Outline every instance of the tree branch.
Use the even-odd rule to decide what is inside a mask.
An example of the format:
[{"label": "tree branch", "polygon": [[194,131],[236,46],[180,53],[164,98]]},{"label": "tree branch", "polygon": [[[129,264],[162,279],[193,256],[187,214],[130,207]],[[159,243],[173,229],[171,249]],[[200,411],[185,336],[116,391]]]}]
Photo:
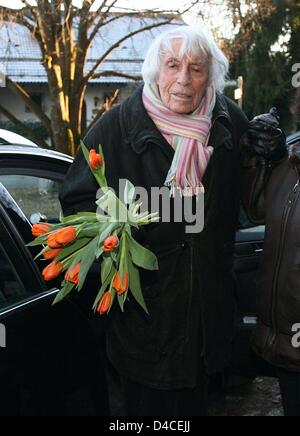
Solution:
[{"label": "tree branch", "polygon": [[169,24],[174,20],[174,16],[172,18],[156,24],[152,24],[141,28],[135,31],[131,32],[119,40],[108,49],[100,58],[96,63],[89,73],[83,78],[83,82],[86,83],[91,79],[92,79],[97,70],[98,67],[102,64],[112,51],[113,51],[122,44],[122,43],[136,35],[145,31],[160,27],[164,25]]},{"label": "tree branch", "polygon": [[111,71],[107,70],[99,73],[97,73],[93,76],[93,80],[94,79],[102,77],[120,77],[128,79],[135,81],[140,81],[142,80],[142,76],[140,75],[135,76],[115,71]]},{"label": "tree branch", "polygon": [[51,124],[50,119],[46,116],[42,110],[32,99],[25,89],[20,85],[11,80],[8,76],[7,76],[6,81],[7,88],[19,96],[32,111],[40,120],[49,133],[49,136],[51,136]]},{"label": "tree branch", "polygon": [[117,88],[114,93],[111,97],[107,97],[103,104],[101,109],[92,121],[83,134],[83,136],[84,138],[87,134],[93,127],[101,117],[104,113],[111,109],[111,108],[116,102],[119,96],[120,92],[119,88],[118,90]]}]

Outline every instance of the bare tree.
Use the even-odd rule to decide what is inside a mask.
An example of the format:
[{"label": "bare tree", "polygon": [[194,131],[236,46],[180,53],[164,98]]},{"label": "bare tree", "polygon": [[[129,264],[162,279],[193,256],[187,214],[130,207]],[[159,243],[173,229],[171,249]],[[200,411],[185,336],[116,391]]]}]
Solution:
[{"label": "bare tree", "polygon": [[[44,114],[40,107],[36,104],[22,85],[13,82],[8,76],[7,81],[8,88],[18,95],[38,118],[46,129],[51,139],[51,144],[54,149],[74,155],[79,145],[82,133],[82,121],[84,101],[89,81],[102,76],[119,75],[135,80],[141,79],[112,71],[101,71],[101,67],[110,54],[127,40],[138,34],[170,23],[181,16],[182,12],[190,9],[197,1],[191,2],[184,11],[160,11],[156,10],[136,11],[123,9],[115,10],[118,5],[118,0],[103,0],[96,12],[90,12],[95,0],[83,0],[81,8],[73,6],[72,0],[36,0],[36,5],[32,6],[27,0],[23,0],[25,7],[19,11],[13,11],[6,8],[0,8],[0,22],[13,21],[26,27],[38,43],[41,51],[43,65],[47,74],[49,89],[52,100],[52,108],[50,117]],[[126,16],[137,17],[141,18],[139,27],[129,31],[118,40],[112,43],[96,61],[92,67],[87,71],[87,60],[89,51],[95,38],[104,27],[115,21],[120,20]],[[33,135],[26,126],[4,107],[0,105],[0,111],[9,119],[19,126],[26,129],[33,139]],[[42,141],[38,140],[39,145],[47,146]]]}]

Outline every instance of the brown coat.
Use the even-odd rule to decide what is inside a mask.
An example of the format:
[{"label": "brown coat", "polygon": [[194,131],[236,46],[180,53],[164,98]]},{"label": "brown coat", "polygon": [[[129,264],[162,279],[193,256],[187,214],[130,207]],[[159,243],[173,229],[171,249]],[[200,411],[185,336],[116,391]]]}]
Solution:
[{"label": "brown coat", "polygon": [[300,191],[298,175],[295,169],[291,167],[287,159],[273,170],[261,159],[253,158],[248,162],[243,189],[248,198],[248,214],[255,223],[266,223],[265,246],[258,277],[257,302],[258,323],[252,342],[254,350],[268,362],[291,371],[300,372],[300,349],[293,346],[292,339],[295,334],[293,326],[300,323]]}]

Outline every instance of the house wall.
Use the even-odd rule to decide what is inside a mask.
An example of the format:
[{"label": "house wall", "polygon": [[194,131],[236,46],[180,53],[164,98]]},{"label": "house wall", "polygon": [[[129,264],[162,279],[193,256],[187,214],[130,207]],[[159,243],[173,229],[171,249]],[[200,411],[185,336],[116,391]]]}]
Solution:
[{"label": "house wall", "polygon": [[[91,84],[88,88],[85,100],[86,104],[87,127],[101,109],[106,97],[113,95],[116,89],[120,89],[120,94],[117,103],[119,103],[129,96],[138,85],[134,83],[120,84]],[[6,88],[0,88],[0,104],[2,105],[18,119],[21,121],[34,121],[38,119],[36,117],[32,112],[27,110],[25,104],[22,99]],[[25,88],[30,95],[42,95],[41,102],[43,111],[49,116],[51,111],[51,101],[49,91],[47,85],[33,85],[26,85]],[[0,121],[6,121],[6,119],[0,112]]]},{"label": "house wall", "polygon": [[[11,113],[18,119],[21,121],[32,121],[37,120],[36,116],[28,109],[26,109],[26,105],[22,99],[7,88],[0,88],[0,103]],[[50,114],[51,104],[50,97],[47,85],[28,85],[24,87],[30,95],[42,95],[42,108],[44,112],[48,115]],[[0,112],[0,120],[2,121],[6,119]]]}]

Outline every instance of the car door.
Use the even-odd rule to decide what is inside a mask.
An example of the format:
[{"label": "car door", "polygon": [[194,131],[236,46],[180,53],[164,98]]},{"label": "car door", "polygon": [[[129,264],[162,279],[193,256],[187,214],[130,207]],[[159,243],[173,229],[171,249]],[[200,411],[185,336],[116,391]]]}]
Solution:
[{"label": "car door", "polygon": [[251,336],[256,324],[257,319],[256,302],[256,289],[258,270],[263,250],[264,244],[265,226],[253,226],[247,219],[243,224],[244,228],[240,228],[236,234],[236,238],[234,260],[234,273],[236,280],[236,299],[237,307],[233,353],[230,371],[236,374],[248,376],[265,375],[271,376],[274,375],[274,369],[267,363],[253,352],[251,345]]},{"label": "car door", "polygon": [[15,415],[108,415],[108,405],[102,353],[102,336],[96,333],[94,327],[80,306],[70,299],[52,307],[52,302],[57,292],[56,288],[48,287],[42,278],[36,263],[33,261],[32,254],[23,241],[30,239],[30,223],[4,187],[0,183],[0,357],[0,381],[1,387],[0,416]]}]

